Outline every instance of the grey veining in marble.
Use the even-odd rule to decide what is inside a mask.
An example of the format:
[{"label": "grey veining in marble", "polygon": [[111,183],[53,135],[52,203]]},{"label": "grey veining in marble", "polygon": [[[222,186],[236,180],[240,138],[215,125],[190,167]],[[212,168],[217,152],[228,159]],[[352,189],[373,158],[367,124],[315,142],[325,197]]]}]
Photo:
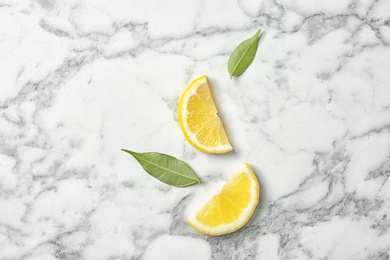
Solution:
[{"label": "grey veining in marble", "polygon": [[[0,0],[0,260],[111,259],[363,259],[385,260],[390,258],[390,4],[387,0],[294,1],[288,0],[170,1],[122,1]],[[261,202],[250,222],[243,229],[226,236],[212,237],[198,233],[186,223],[186,216],[204,196],[213,194],[243,162],[250,162],[262,185]],[[201,153],[185,140],[177,121],[177,104],[179,96],[189,81],[203,74],[208,76],[216,102],[235,152],[218,156]],[[186,161],[201,178],[202,184],[180,189],[168,186],[153,179],[129,156],[121,152],[121,147],[141,152],[154,151],[166,153]],[[250,68],[239,78],[229,79],[227,61],[231,52],[243,40],[253,35],[260,27],[263,32],[256,57]]]}]

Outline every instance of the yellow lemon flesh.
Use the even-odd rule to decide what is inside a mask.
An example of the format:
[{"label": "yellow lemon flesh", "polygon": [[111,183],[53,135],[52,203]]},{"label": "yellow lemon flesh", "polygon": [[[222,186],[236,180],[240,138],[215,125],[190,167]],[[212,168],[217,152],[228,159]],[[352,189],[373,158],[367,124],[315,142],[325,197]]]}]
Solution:
[{"label": "yellow lemon flesh", "polygon": [[178,110],[178,120],[185,137],[190,144],[202,151],[208,153],[225,153],[233,150],[225,132],[222,122],[218,115],[218,111],[213,100],[212,96],[206,76],[201,76],[191,82],[183,92],[179,101]]},{"label": "yellow lemon flesh", "polygon": [[245,225],[249,220],[253,214],[258,204],[260,196],[260,185],[257,178],[250,165],[245,163],[244,167],[235,173],[227,182],[219,193],[214,196],[199,209],[195,215],[191,216],[188,220],[188,222],[193,228],[202,233],[214,236],[223,235],[236,231]]}]

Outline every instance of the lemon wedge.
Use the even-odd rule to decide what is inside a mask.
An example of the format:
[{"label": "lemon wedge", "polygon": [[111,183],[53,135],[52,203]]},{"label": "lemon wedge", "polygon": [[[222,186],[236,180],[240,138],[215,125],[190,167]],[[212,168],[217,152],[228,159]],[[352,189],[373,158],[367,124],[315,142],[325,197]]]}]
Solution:
[{"label": "lemon wedge", "polygon": [[229,141],[215,105],[206,76],[204,75],[192,81],[183,92],[180,98],[178,106],[178,120],[185,137],[190,144],[202,151],[208,153],[225,153],[231,151],[233,149]]},{"label": "lemon wedge", "polygon": [[236,231],[245,225],[249,220],[253,214],[258,204],[260,196],[260,184],[254,172],[249,164],[245,163],[244,167],[235,173],[227,182],[219,193],[215,195],[198,210],[193,216],[189,217],[188,222],[193,228],[202,233],[214,236],[223,235]]}]

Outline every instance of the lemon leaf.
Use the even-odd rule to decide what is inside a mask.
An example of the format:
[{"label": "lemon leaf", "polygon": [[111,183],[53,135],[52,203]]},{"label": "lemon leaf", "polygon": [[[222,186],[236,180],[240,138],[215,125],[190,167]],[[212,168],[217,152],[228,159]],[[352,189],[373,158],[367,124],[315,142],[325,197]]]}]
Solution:
[{"label": "lemon leaf", "polygon": [[164,183],[172,186],[179,187],[183,187],[195,184],[200,183],[200,179],[198,177],[188,164],[174,157],[165,154],[154,152],[142,153],[138,153],[125,149],[121,150],[133,156],[140,164],[147,173]]},{"label": "lemon leaf", "polygon": [[261,29],[259,29],[252,37],[244,41],[236,47],[236,48],[232,53],[228,61],[228,71],[231,77],[240,75],[244,73],[253,61],[257,51],[259,39],[260,39],[260,35]]}]

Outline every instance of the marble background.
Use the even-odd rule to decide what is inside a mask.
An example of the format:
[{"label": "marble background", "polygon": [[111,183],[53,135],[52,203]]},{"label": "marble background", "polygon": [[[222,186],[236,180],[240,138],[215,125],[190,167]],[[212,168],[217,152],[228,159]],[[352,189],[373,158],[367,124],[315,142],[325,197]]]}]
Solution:
[{"label": "marble background", "polygon": [[[335,0],[327,1],[255,0],[182,1],[68,0],[0,0],[0,259],[28,260],[81,259],[91,260],[154,259],[390,259],[390,3],[386,0]],[[261,203],[251,221],[241,230],[227,236],[211,237],[198,233],[186,224],[186,216],[198,198],[214,193],[245,160],[253,166],[262,185]],[[188,82],[204,73],[209,76],[216,101],[235,151],[224,155],[207,155],[191,147],[184,138],[177,121],[177,100]],[[181,189],[165,185],[148,176],[133,158],[122,152],[121,147],[140,152],[155,151],[169,154],[188,162],[201,178],[203,184]],[[231,80],[227,71],[227,60],[233,49],[243,40],[250,37],[260,27],[263,31],[255,61],[245,74]]]}]

